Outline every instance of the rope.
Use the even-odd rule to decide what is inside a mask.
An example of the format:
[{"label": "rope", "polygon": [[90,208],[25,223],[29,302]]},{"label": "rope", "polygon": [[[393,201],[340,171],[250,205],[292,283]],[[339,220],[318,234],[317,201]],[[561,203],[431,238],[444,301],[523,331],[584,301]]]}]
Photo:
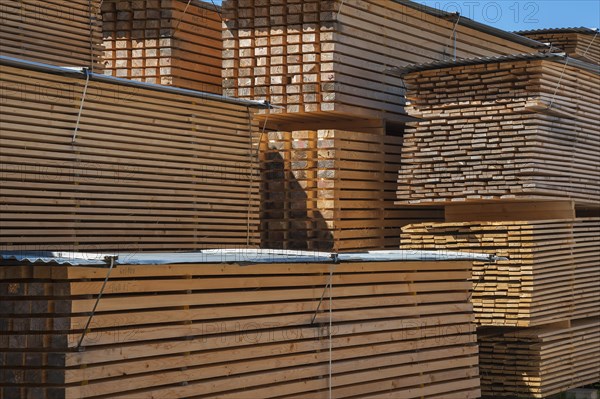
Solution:
[{"label": "rope", "polygon": [[90,325],[100,300],[102,296],[112,270],[115,264],[116,256],[106,257],[110,259],[110,266],[106,276],[93,308],[82,334],[76,347],[76,350],[80,348],[82,344]]},{"label": "rope", "polygon": [[[461,16],[457,11],[456,16],[457,14],[457,19],[454,25],[451,35],[450,35],[448,40],[452,40],[454,36],[454,47],[455,49],[454,60],[456,60],[456,35],[455,37],[457,27],[459,23]],[[448,43],[446,43],[442,54],[443,59],[445,59],[448,46]]]},{"label": "rope", "polygon": [[80,121],[86,96],[89,82],[91,74],[89,70],[85,69],[84,68],[84,72],[86,76],[86,80],[79,109],[75,127],[72,138],[72,144],[74,144],[76,140],[77,134],[79,129]]},{"label": "rope", "polygon": [[598,35],[599,32],[597,28],[596,31],[596,32],[592,39],[592,40],[586,49],[586,50],[583,55],[584,58],[587,54],[587,53],[592,45],[594,41]]},{"label": "rope", "polygon": [[339,19],[339,16],[342,9],[344,5],[345,0],[342,0],[341,5],[340,3],[340,8],[338,10],[336,17],[336,19]]},{"label": "rope", "polygon": [[560,87],[566,70],[566,68],[570,59],[568,55],[567,55],[565,59],[564,67],[563,68],[556,87],[550,102],[548,106],[548,109],[552,108],[555,98]]},{"label": "rope", "polygon": [[219,11],[218,7],[216,5],[213,0],[211,0],[211,2],[213,5],[222,22],[224,22],[222,15]]},{"label": "rope", "polygon": [[182,20],[185,15],[186,14],[191,2],[191,0],[188,0],[188,1],[182,15],[180,17],[174,28],[173,35],[174,35],[177,30],[179,25],[182,21]]}]

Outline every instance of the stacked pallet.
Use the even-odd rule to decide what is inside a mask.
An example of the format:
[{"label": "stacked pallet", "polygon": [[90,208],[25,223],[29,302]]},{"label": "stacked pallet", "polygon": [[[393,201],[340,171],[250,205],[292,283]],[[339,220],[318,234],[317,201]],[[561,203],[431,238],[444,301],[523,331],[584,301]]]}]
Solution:
[{"label": "stacked pallet", "polygon": [[[88,331],[82,336],[107,272],[107,268],[40,264],[0,266],[0,320],[5,334],[0,335],[0,393],[1,397],[72,398],[168,398],[199,397],[240,398],[326,397],[431,398],[475,398],[480,396],[475,333],[468,296],[470,285],[467,281],[469,261],[424,262],[368,262],[348,260],[341,263],[311,263],[311,255],[292,263],[281,263],[285,256],[271,264],[232,264],[212,263],[149,265],[119,265],[113,269]],[[326,288],[332,274],[333,289]]]},{"label": "stacked pallet", "polygon": [[403,90],[402,80],[387,73],[388,68],[402,65],[453,58],[453,31],[457,34],[456,57],[468,57],[531,52],[540,43],[512,34],[499,35],[478,30],[461,22],[455,29],[455,15],[440,16],[427,7],[411,2],[376,0],[313,0],[299,1],[227,0],[222,4],[226,27],[224,35],[224,91],[227,95],[255,99],[265,99],[284,108],[272,111],[271,122],[287,119],[281,113],[306,113],[305,118],[321,118],[329,114],[354,118],[359,115],[374,118],[403,119]]},{"label": "stacked pallet", "polygon": [[566,52],[570,56],[576,58],[593,62],[600,63],[600,39],[597,37],[598,29],[580,28],[558,28],[556,29],[541,29],[515,32],[518,34],[541,42],[548,43],[555,49],[559,49]]},{"label": "stacked pallet", "polygon": [[564,325],[552,325],[530,329],[506,330],[488,329],[478,332],[481,362],[482,394],[486,397],[509,397],[546,398],[570,388],[575,388],[600,381],[600,365],[597,361],[600,350],[600,322],[598,318],[580,320]]},{"label": "stacked pallet", "polygon": [[100,0],[59,0],[49,1],[27,0],[5,0],[0,7],[0,55],[7,56],[61,66],[87,67],[97,71],[101,71],[101,54],[102,48],[101,29]]},{"label": "stacked pallet", "polygon": [[600,135],[595,122],[600,116],[600,82],[597,69],[588,64],[572,61],[564,68],[565,59],[560,55],[540,56],[532,55],[466,62],[461,65],[431,65],[406,75],[405,80],[411,92],[409,96],[412,103],[409,113],[424,120],[410,124],[405,136],[404,161],[399,174],[398,203],[425,205],[461,202],[484,202],[490,200],[575,200],[578,207],[598,207],[600,203],[600,172],[597,166],[597,155],[600,148]]},{"label": "stacked pallet", "polygon": [[114,76],[146,82],[167,85],[220,94],[222,90],[222,26],[219,10],[213,4],[199,1],[189,2],[181,0],[170,0],[166,1],[150,0],[135,1],[105,0],[102,5],[105,73]]},{"label": "stacked pallet", "polygon": [[21,68],[3,65],[1,77],[2,108],[0,142],[1,181],[0,212],[0,242],[3,248],[15,250],[127,251],[196,249],[229,246],[258,245],[259,177],[255,138],[256,127],[248,104],[190,92],[181,95],[175,90],[156,90],[145,85],[96,75],[91,77],[82,103],[86,80],[83,74],[71,73],[59,68],[57,74],[42,72],[26,65]]},{"label": "stacked pallet", "polygon": [[262,214],[262,248],[309,249],[345,251],[372,249],[397,248],[400,229],[404,225],[421,221],[443,220],[443,213],[439,208],[421,209],[395,206],[396,175],[400,165],[402,142],[401,135],[386,134],[379,130],[369,133],[334,130],[318,130],[320,131],[266,132],[263,142],[262,161],[263,181]]},{"label": "stacked pallet", "polygon": [[495,263],[475,262],[473,269],[474,290],[472,299],[478,323],[485,326],[517,326],[521,327],[536,326],[553,322],[596,316],[600,316],[598,287],[600,283],[600,247],[597,242],[600,235],[600,218],[530,221],[425,223],[407,226],[402,230],[402,249],[463,251],[467,252],[488,253],[509,258]]}]

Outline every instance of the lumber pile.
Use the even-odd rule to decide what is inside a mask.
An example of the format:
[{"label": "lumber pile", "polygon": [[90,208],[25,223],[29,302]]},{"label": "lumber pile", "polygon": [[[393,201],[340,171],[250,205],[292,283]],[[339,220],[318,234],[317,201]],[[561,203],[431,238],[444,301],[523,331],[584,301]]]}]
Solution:
[{"label": "lumber pile", "polygon": [[400,204],[428,205],[461,202],[483,202],[491,200],[574,200],[577,206],[597,208],[600,204],[600,172],[597,167],[597,156],[600,149],[600,136],[595,122],[600,116],[600,82],[597,72],[579,65],[563,67],[564,58],[557,56],[517,56],[511,59],[502,59],[456,66],[442,65],[438,69],[414,71],[405,76],[411,103],[408,113],[423,120],[410,124],[406,131],[402,165],[399,175],[398,199]]},{"label": "lumber pile", "polygon": [[222,26],[219,10],[211,3],[196,1],[170,0],[166,1],[150,0],[133,1],[105,0],[102,5],[104,57],[105,73],[114,76],[146,82],[167,85],[220,94],[222,90]]},{"label": "lumber pile", "polygon": [[597,361],[600,350],[600,320],[596,318],[579,320],[565,325],[560,324],[528,329],[506,330],[488,329],[478,332],[482,386],[482,394],[486,397],[503,397],[546,398],[572,388],[575,388],[600,381],[600,365]]},{"label": "lumber pile", "polygon": [[[453,44],[451,38],[456,21],[433,15],[422,5],[383,0],[313,0],[299,1],[227,0],[222,3],[226,29],[224,35],[224,94],[231,96],[255,99],[265,99],[284,108],[271,111],[270,122],[294,117],[280,113],[300,113],[305,118],[321,118],[329,114],[355,118],[359,116],[403,120],[403,85],[401,79],[388,73],[390,67],[452,58]],[[457,58],[531,52],[534,48],[518,41],[518,34],[512,41],[459,24],[457,28]]]},{"label": "lumber pile", "polygon": [[258,245],[259,205],[259,177],[255,123],[250,119],[252,112],[247,106],[212,97],[153,90],[142,84],[115,80],[109,83],[91,77],[78,125],[78,114],[86,81],[83,74],[60,75],[3,65],[1,77],[2,111],[0,141],[1,183],[0,210],[0,243],[5,250],[132,251],[193,249],[250,246]]},{"label": "lumber pile", "polygon": [[355,251],[371,249],[397,248],[400,228],[406,224],[427,221],[443,220],[443,211],[438,208],[395,207],[396,176],[401,162],[402,137],[378,131],[372,133],[332,130],[318,131],[268,132],[264,135],[262,157],[263,188],[262,199],[262,247],[267,248],[331,250],[338,251]]},{"label": "lumber pile", "polygon": [[[114,268],[80,349],[76,350],[108,268],[42,264],[0,266],[0,318],[4,332],[0,337],[0,393],[3,397],[68,398],[167,398],[204,397],[237,398],[329,397],[329,383],[335,398],[363,397],[396,398],[479,398],[477,350],[467,279],[470,262],[460,261],[428,262],[372,262],[344,261],[340,263],[282,263],[275,259],[273,264],[232,264],[210,263],[153,265],[119,265]],[[325,289],[332,272],[333,289]]]},{"label": "lumber pile", "polygon": [[561,220],[477,222],[426,223],[404,226],[401,240],[403,249],[463,251],[467,252],[488,253],[509,258],[495,263],[475,262],[473,268],[474,291],[472,297],[476,319],[480,325],[527,327],[600,315],[598,304],[600,300],[600,247],[597,242],[600,235],[600,218]]},{"label": "lumber pile", "polygon": [[588,28],[559,28],[557,29],[543,29],[515,32],[520,35],[525,36],[538,41],[551,44],[554,50],[559,49],[563,50],[571,57],[580,59],[596,63],[600,63],[600,41],[597,35],[597,30],[593,30]]},{"label": "lumber pile", "polygon": [[40,62],[59,66],[86,67],[97,71],[101,71],[102,33],[100,7],[101,0],[57,0],[51,1],[29,0],[3,0],[0,6],[0,55]]}]

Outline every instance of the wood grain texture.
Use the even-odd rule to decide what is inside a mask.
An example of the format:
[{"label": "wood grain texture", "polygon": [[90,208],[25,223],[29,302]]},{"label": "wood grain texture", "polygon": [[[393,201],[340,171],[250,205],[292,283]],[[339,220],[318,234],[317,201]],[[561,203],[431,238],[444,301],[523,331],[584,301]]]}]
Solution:
[{"label": "wood grain texture", "polygon": [[600,82],[597,75],[586,70],[564,65],[558,62],[537,60],[480,64],[412,73],[405,77],[410,93],[410,114],[423,120],[419,122],[410,123],[406,133],[403,154],[404,162],[399,173],[398,203],[424,205],[462,203],[480,203],[488,201],[509,201],[574,200],[577,208],[598,208],[600,204],[600,173],[597,163],[597,156],[600,149],[600,136],[595,122],[600,116]]},{"label": "wood grain texture", "polygon": [[107,0],[102,3],[103,31],[103,43],[104,47],[103,60],[106,74],[134,80],[220,94],[222,90],[222,24],[218,9],[210,3],[195,1],[187,5],[188,1],[178,0],[160,1],[150,0],[127,2],[128,1]]},{"label": "wood grain texture", "polygon": [[477,320],[480,325],[529,327],[555,322],[600,315],[600,310],[597,305],[600,300],[600,247],[597,240],[600,235],[600,217],[579,219],[501,222],[462,222],[417,224],[403,227],[402,249],[444,250],[488,253],[510,258],[496,263],[475,262],[473,269],[474,290],[472,298]]},{"label": "wood grain texture", "polygon": [[248,246],[258,246],[259,190],[256,125],[247,107],[209,99],[166,93],[134,87],[90,81],[75,142],[72,141],[85,80],[12,68],[2,67],[2,109],[0,141],[1,178],[0,207],[0,242],[4,250],[73,250],[130,252],[153,250],[176,250]]},{"label": "wood grain texture", "polygon": [[545,398],[568,390],[597,382],[600,378],[600,366],[597,361],[597,356],[600,351],[600,322],[597,318],[575,320],[570,323],[552,325],[536,328],[516,330],[510,329],[506,330],[490,329],[477,331],[480,348],[480,365],[482,376],[482,393],[484,397],[537,398]]},{"label": "wood grain texture", "polygon": [[5,0],[0,6],[0,55],[61,66],[89,68],[96,72],[102,72],[102,23],[100,9],[100,0],[75,0],[71,1],[61,0],[50,1],[30,0]]},{"label": "wood grain texture", "polygon": [[[450,58],[454,21],[435,17],[426,13],[392,1],[380,0],[362,0],[294,1],[230,0],[222,3],[226,29],[224,35],[224,94],[244,98],[265,99],[284,108],[273,112],[283,114],[306,114],[308,118],[315,112],[332,113],[341,116],[402,119],[404,100],[404,86],[401,79],[389,73],[389,68]],[[530,48],[458,25],[457,57],[467,57],[532,52]]]},{"label": "wood grain texture", "polygon": [[[363,396],[427,398],[442,394],[455,398],[475,398],[480,396],[476,341],[472,311],[469,301],[468,262],[351,262],[339,264],[316,263],[253,264],[119,265],[115,268],[83,344],[83,350],[75,350],[106,273],[107,268],[61,266],[44,264],[0,266],[0,318],[4,334],[0,335],[0,379],[4,397],[32,396],[45,399],[57,396],[68,398],[177,398],[192,397],[247,398],[328,397],[329,377],[329,294],[332,298],[332,390],[336,398]],[[324,289],[333,269],[333,290]]]}]

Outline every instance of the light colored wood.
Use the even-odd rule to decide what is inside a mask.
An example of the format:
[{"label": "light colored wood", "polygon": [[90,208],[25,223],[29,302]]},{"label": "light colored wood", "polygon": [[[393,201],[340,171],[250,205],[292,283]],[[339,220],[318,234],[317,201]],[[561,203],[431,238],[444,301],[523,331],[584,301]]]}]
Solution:
[{"label": "light colored wood", "polygon": [[[393,1],[379,0],[343,0],[291,2],[284,4],[276,0],[231,0],[223,2],[223,13],[225,21],[223,62],[224,94],[245,98],[264,99],[283,108],[274,119],[280,120],[282,130],[286,119],[295,120],[295,115],[310,118],[313,113],[338,114],[348,118],[371,118],[404,121],[404,86],[401,79],[389,73],[390,68],[404,65],[449,59],[454,21],[436,17]],[[471,29],[459,24],[457,28],[457,54],[460,58],[534,52],[532,48]],[[331,124],[320,128],[337,128]]]},{"label": "light colored wood", "polygon": [[112,0],[106,0],[102,3],[104,59],[105,73],[118,77],[159,84],[170,85],[195,90],[221,94],[222,90],[222,25],[220,15],[220,8],[208,2],[195,1],[191,3],[181,0],[160,1],[150,0],[131,2]]},{"label": "light colored wood", "polygon": [[255,246],[259,244],[259,169],[256,144],[257,128],[250,109],[242,105],[93,81],[89,84],[75,144],[72,139],[84,84],[84,79],[58,76],[4,66],[0,78],[9,90],[3,90],[0,147],[2,167],[0,201],[0,241],[4,249],[38,251],[47,250],[131,252],[141,250],[188,250],[227,246]]},{"label": "light colored wood", "polygon": [[[600,118],[600,85],[597,74],[587,70],[548,60],[512,61],[453,67],[411,73],[405,76],[411,105],[407,110],[411,116],[422,118],[420,122],[408,123],[402,157],[404,161],[399,173],[398,203],[404,205],[449,205],[465,203],[508,202],[574,201],[576,208],[598,208],[600,204],[599,171],[597,165],[597,155],[600,148],[600,135],[593,121]],[[558,109],[561,113],[547,112],[547,108]]]},{"label": "light colored wood", "polygon": [[2,2],[2,11],[0,17],[0,55],[61,66],[80,67],[86,67],[91,69],[95,72],[102,72],[102,64],[101,60],[102,42],[100,0],[76,0],[72,1],[60,0],[54,1],[12,0]]},{"label": "light colored wood", "polygon": [[585,317],[600,316],[597,304],[600,297],[597,288],[600,283],[600,248],[597,243],[600,232],[600,218],[581,218],[577,219],[522,221],[500,221],[429,223],[409,225],[403,228],[402,248],[409,249],[462,251],[486,253],[509,258],[495,263],[475,262],[473,269],[474,292],[472,298],[477,320],[481,325],[512,326],[526,327]]},{"label": "light colored wood", "polygon": [[568,325],[553,324],[545,327],[516,330],[485,329],[478,332],[480,348],[480,364],[482,375],[482,392],[484,396],[520,398],[545,398],[578,387],[597,382],[600,378],[600,367],[597,361],[597,355],[600,350],[600,324],[597,318],[574,320]]},{"label": "light colored wood", "polygon": [[[180,398],[201,395],[236,398],[248,396],[282,398],[294,395],[326,398],[328,387],[330,294],[332,298],[332,381],[336,398],[399,392],[407,398],[427,398],[447,391],[479,391],[475,329],[467,279],[470,262],[394,262],[243,264],[118,265],[110,279],[80,351],[74,351],[107,272],[106,268],[50,265],[46,264],[0,265],[0,294],[3,298],[0,319],[9,334],[0,335],[0,357],[15,373],[0,373],[5,394],[7,386],[27,396],[37,385],[40,398],[53,393],[65,398],[124,397],[167,397]],[[332,269],[334,278],[332,292],[325,288]],[[28,320],[25,324],[17,322],[3,323],[8,320]],[[438,382],[429,390],[427,381]]]},{"label": "light colored wood", "polygon": [[526,202],[507,201],[503,203],[458,204],[445,206],[445,222],[452,222],[483,221],[523,220],[573,219],[576,215],[573,201],[548,201]]}]

